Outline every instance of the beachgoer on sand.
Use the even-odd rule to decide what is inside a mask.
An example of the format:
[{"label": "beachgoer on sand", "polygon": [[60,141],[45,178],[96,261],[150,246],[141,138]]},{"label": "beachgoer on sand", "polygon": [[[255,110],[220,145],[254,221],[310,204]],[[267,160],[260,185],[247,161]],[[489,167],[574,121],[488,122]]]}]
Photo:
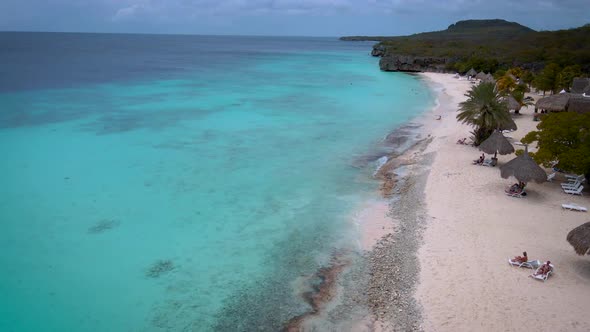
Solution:
[{"label": "beachgoer on sand", "polygon": [[528,257],[526,252],[527,251],[523,252],[523,256],[515,256],[513,260],[513,261],[521,263],[527,262],[528,261]]}]

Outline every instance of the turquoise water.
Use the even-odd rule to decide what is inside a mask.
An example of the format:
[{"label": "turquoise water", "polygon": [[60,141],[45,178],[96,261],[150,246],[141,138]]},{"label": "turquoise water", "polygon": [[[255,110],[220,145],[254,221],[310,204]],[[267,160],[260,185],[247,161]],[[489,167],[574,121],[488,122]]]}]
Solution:
[{"label": "turquoise water", "polygon": [[[312,38],[315,47],[268,53],[214,66],[196,66],[167,75],[150,74],[54,87],[49,84],[0,92],[0,151],[3,161],[0,165],[0,218],[2,222],[0,261],[0,331],[96,331],[203,330],[247,327],[253,318],[271,314],[257,325],[272,330],[291,317],[308,309],[297,295],[293,284],[298,277],[311,274],[328,261],[333,250],[355,247],[356,236],[349,217],[359,202],[374,194],[377,184],[370,180],[371,165],[359,168],[354,161],[378,147],[382,137],[432,105],[432,97],[421,80],[409,75],[379,72],[376,58],[369,57],[366,45],[339,44],[331,40],[320,43]],[[260,299],[253,303],[243,298]]]}]

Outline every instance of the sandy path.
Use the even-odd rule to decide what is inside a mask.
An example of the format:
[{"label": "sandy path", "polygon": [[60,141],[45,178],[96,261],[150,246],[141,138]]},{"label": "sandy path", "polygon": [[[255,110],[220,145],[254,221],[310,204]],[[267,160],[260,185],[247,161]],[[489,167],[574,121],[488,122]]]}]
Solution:
[{"label": "sandy path", "polygon": [[[426,152],[437,152],[425,187],[428,225],[424,233],[424,243],[419,252],[421,271],[416,297],[424,309],[424,330],[429,331],[590,331],[590,315],[586,315],[590,302],[590,257],[578,257],[565,239],[568,231],[590,219],[590,214],[567,211],[561,208],[561,203],[574,202],[590,208],[589,196],[573,197],[562,192],[559,185],[560,174],[553,183],[527,185],[527,197],[520,199],[504,196],[504,189],[514,183],[514,179],[501,179],[498,167],[473,166],[470,162],[481,154],[476,148],[456,144],[457,139],[469,137],[470,127],[457,123],[455,117],[458,103],[465,99],[464,94],[471,84],[446,74],[423,74],[433,85],[445,87],[440,99],[440,107],[434,112],[443,116],[431,129],[434,139]],[[514,268],[507,264],[507,258],[520,254],[525,249],[531,259],[550,260],[556,267],[556,273],[545,283],[527,277],[532,270]],[[521,111],[523,115],[515,119],[520,130],[508,135],[518,140],[534,127],[532,107]],[[498,156],[500,165],[512,159],[514,155]]]}]

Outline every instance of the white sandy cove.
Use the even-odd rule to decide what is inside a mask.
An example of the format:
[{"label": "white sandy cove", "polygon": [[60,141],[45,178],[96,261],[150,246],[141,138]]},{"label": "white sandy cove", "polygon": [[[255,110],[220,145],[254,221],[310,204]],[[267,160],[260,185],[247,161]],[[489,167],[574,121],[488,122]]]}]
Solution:
[{"label": "white sandy cove", "polygon": [[[560,188],[561,174],[552,183],[528,184],[526,197],[519,199],[506,196],[503,190],[517,180],[500,178],[499,167],[473,166],[472,161],[482,154],[474,147],[455,144],[458,139],[469,136],[472,128],[458,123],[455,118],[458,103],[466,99],[464,94],[472,85],[447,74],[423,74],[435,86],[444,86],[440,106],[434,112],[443,116],[431,129],[435,139],[426,152],[437,152],[425,190],[429,222],[424,234],[424,243],[419,252],[421,267],[420,282],[416,295],[424,310],[424,330],[429,331],[590,331],[590,256],[582,257],[577,255],[566,239],[567,232],[590,219],[590,213],[566,211],[561,208],[562,203],[573,202],[590,208],[590,198],[565,195]],[[510,266],[506,259],[520,254],[527,250],[530,259],[549,260],[555,265],[555,274],[545,283],[528,277],[531,271]],[[521,111],[522,116],[515,118],[519,130],[508,135],[518,141],[538,123],[532,121],[533,111],[530,107]],[[498,156],[500,166],[514,157],[513,155]]]}]

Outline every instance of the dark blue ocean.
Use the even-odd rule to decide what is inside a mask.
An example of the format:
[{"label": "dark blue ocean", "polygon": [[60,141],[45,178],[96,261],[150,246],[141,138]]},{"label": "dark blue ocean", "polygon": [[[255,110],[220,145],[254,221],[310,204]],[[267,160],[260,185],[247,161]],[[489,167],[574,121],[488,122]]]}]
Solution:
[{"label": "dark blue ocean", "polygon": [[297,281],[327,264],[334,250],[359,250],[359,236],[352,217],[365,200],[377,199],[378,184],[370,178],[376,164],[361,157],[379,150],[382,137],[433,105],[433,97],[421,80],[409,75],[380,72],[375,58],[369,57],[371,43],[339,41],[335,38],[255,37],[42,33],[0,33],[0,244],[0,331],[168,331],[248,330],[255,326],[263,330],[277,330],[289,319],[311,309],[301,298]]}]

